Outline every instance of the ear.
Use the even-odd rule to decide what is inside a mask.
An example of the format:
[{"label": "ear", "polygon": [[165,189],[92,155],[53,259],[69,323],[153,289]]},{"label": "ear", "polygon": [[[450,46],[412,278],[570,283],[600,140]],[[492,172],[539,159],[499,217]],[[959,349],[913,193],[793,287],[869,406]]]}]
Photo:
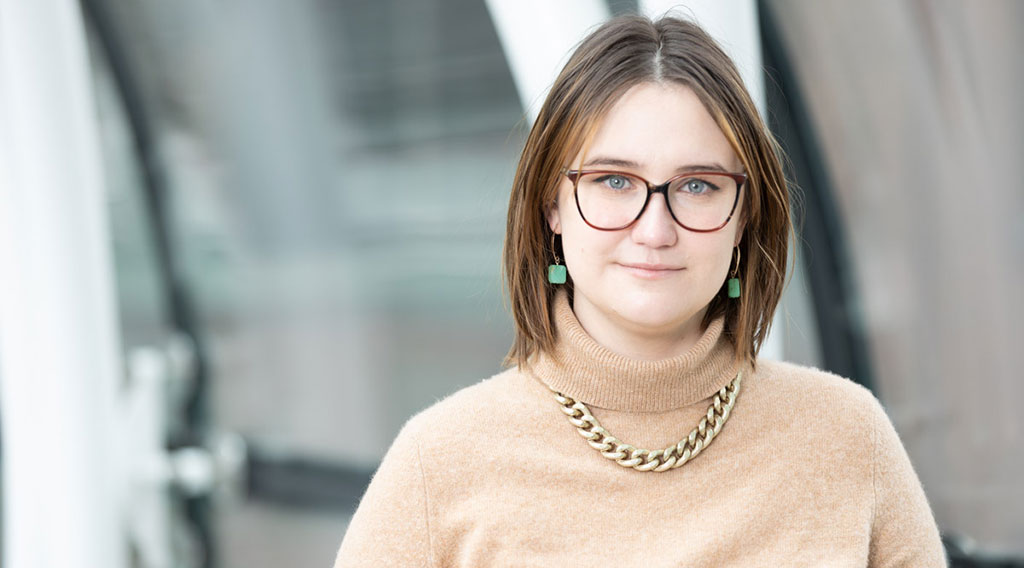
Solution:
[{"label": "ear", "polygon": [[743,235],[745,227],[742,222],[737,229],[736,234],[734,241],[734,247],[738,246],[742,240]]},{"label": "ear", "polygon": [[742,240],[746,227],[747,219],[746,210],[744,209],[740,211],[740,214],[736,220],[737,224],[736,232],[734,240],[734,247],[738,246]]},{"label": "ear", "polygon": [[557,199],[545,207],[545,214],[549,227],[554,234],[561,234],[560,215],[558,207]]}]

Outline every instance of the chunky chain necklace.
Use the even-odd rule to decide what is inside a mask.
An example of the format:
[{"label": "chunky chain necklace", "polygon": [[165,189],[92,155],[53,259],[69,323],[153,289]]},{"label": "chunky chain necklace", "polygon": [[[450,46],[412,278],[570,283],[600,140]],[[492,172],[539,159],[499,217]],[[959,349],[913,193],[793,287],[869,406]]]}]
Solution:
[{"label": "chunky chain necklace", "polygon": [[715,394],[706,416],[702,417],[697,427],[676,444],[663,449],[653,450],[641,449],[620,441],[603,428],[584,403],[575,400],[551,389],[569,421],[594,449],[598,451],[606,458],[614,461],[621,466],[641,471],[662,472],[680,467],[696,456],[713,441],[727,420],[739,394],[742,372],[739,372],[731,382]]}]

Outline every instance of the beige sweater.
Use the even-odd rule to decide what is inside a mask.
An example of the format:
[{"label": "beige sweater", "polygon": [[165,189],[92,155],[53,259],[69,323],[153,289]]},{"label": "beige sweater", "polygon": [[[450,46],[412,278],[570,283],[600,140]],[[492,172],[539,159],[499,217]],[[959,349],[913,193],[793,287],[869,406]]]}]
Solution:
[{"label": "beige sweater", "polygon": [[685,356],[654,362],[627,359],[600,346],[580,327],[563,293],[555,304],[559,343],[554,353],[535,358],[528,369],[514,368],[451,395],[409,420],[385,456],[347,530],[334,566],[484,567],[727,566],[893,566],[918,567],[946,566],[938,531],[919,481],[890,421],[871,392],[848,380],[821,371],[773,361],[758,361],[756,372],[746,369],[736,405],[719,435],[702,453],[680,468],[661,473],[635,471],[612,462],[590,447],[566,418],[547,386],[586,403],[603,426],[619,439],[647,449],[665,448],[689,433],[707,411],[712,396],[735,376],[732,345],[722,334],[722,320],[714,322]]}]

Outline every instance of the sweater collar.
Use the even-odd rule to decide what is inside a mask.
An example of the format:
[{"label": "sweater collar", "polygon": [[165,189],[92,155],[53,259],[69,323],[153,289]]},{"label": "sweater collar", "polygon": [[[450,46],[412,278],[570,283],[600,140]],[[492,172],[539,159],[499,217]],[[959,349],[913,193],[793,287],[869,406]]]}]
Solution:
[{"label": "sweater collar", "polygon": [[687,406],[709,398],[732,380],[737,372],[732,343],[723,335],[724,317],[712,321],[696,344],[684,354],[666,359],[651,361],[631,358],[613,352],[597,343],[582,327],[569,305],[568,294],[563,290],[556,294],[553,307],[557,336],[557,343],[550,352],[540,353],[531,360],[531,371],[551,389],[595,407],[632,412],[659,412]]}]

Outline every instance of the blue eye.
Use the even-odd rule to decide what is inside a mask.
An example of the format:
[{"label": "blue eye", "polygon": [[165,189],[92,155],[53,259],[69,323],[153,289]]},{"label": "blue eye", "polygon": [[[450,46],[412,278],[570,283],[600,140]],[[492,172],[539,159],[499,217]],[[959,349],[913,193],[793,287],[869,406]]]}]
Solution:
[{"label": "blue eye", "polygon": [[631,185],[629,178],[621,175],[606,175],[597,180],[597,181],[609,188],[615,190],[622,190],[629,189]]},{"label": "blue eye", "polygon": [[704,180],[696,178],[686,180],[683,184],[680,185],[680,189],[684,192],[694,195],[702,195],[711,191],[719,189],[718,187]]}]

